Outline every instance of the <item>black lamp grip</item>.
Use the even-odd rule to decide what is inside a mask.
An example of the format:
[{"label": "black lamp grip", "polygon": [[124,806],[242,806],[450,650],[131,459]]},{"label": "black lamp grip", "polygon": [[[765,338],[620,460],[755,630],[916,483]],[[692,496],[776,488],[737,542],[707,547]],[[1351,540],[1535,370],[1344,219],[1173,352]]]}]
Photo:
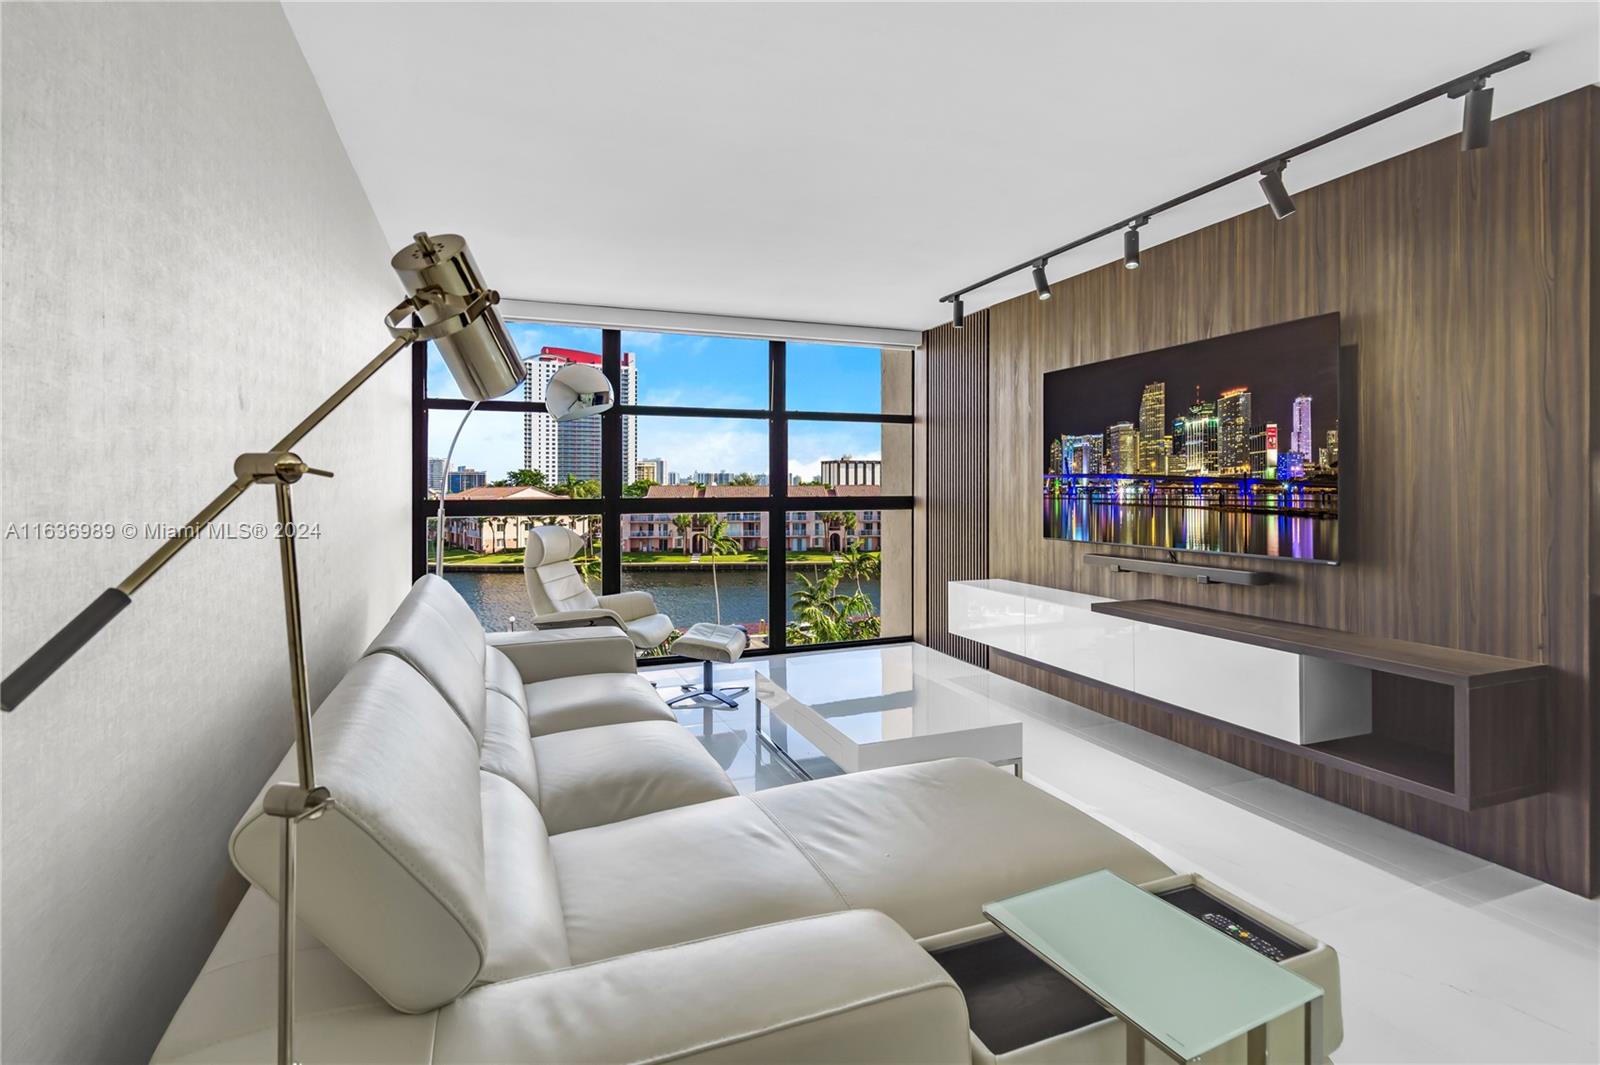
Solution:
[{"label": "black lamp grip", "polygon": [[0,710],[11,711],[72,656],[131,602],[131,596],[115,588],[108,588],[0,683]]}]

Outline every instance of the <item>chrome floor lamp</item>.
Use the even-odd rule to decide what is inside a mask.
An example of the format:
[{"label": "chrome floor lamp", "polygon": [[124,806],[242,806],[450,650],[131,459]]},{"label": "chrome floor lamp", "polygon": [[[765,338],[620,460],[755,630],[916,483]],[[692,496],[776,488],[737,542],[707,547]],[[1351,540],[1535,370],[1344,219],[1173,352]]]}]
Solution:
[{"label": "chrome floor lamp", "polygon": [[410,295],[384,318],[393,341],[266,452],[240,454],[233,465],[234,481],[118,584],[104,592],[0,683],[0,710],[11,711],[131,602],[131,596],[254,484],[272,484],[275,494],[297,757],[297,781],[274,783],[265,794],[264,812],[282,821],[279,902],[277,1041],[279,1065],[294,1065],[294,961],[296,825],[319,814],[336,799],[316,783],[290,487],[307,474],[332,477],[332,473],[310,467],[291,449],[401,350],[418,341],[435,341],[463,395],[474,402],[503,396],[522,382],[527,372],[495,308],[500,295],[485,286],[461,236],[417,234],[413,243],[397,253],[391,261]]}]

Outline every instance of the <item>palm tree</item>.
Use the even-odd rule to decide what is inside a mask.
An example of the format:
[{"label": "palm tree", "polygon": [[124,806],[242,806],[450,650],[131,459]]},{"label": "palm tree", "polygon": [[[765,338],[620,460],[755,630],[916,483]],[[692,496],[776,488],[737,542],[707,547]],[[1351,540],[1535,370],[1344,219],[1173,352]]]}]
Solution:
[{"label": "palm tree", "polygon": [[854,580],[857,595],[864,595],[862,582],[876,578],[880,571],[880,559],[877,554],[863,550],[860,544],[856,543],[845,552],[838,564],[843,578]]},{"label": "palm tree", "polygon": [[708,520],[702,533],[705,546],[705,553],[711,555],[714,592],[716,607],[716,623],[721,625],[720,604],[720,591],[718,585],[716,561],[717,556],[736,554],[740,545],[728,535],[726,521],[719,516],[713,516]]},{"label": "palm tree", "polygon": [[853,511],[847,511],[840,514],[840,520],[846,534],[844,542],[847,549],[850,547],[858,521],[858,513]]},{"label": "palm tree", "polygon": [[694,522],[694,515],[680,513],[672,517],[671,522],[678,532],[685,556],[689,554],[689,540],[690,530]]},{"label": "palm tree", "polygon": [[799,584],[792,596],[796,618],[809,628],[810,640],[799,640],[795,642],[831,642],[835,639],[841,612],[848,598],[837,593],[838,572],[832,567],[814,579],[802,574],[795,575]]},{"label": "palm tree", "polygon": [[598,555],[590,553],[576,557],[573,561],[577,571],[584,582],[591,585],[599,581],[601,573],[601,561]]}]

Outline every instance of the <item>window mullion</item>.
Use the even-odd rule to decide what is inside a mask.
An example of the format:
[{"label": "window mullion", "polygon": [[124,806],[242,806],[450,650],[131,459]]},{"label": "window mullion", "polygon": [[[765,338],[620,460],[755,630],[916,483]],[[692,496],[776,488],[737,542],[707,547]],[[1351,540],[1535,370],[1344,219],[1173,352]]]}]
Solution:
[{"label": "window mullion", "polygon": [[772,340],[769,344],[769,419],[768,581],[769,647],[777,653],[786,649],[787,588],[788,418],[786,407],[786,343]]},{"label": "window mullion", "polygon": [[[623,413],[618,407],[614,406],[602,414],[601,510],[602,524],[602,543],[601,560],[602,594],[615,594],[621,592],[622,524],[619,502],[624,484]],[[611,383],[615,398],[620,401],[626,394],[622,387],[622,356],[620,330],[608,329],[602,332],[602,370]]]}]

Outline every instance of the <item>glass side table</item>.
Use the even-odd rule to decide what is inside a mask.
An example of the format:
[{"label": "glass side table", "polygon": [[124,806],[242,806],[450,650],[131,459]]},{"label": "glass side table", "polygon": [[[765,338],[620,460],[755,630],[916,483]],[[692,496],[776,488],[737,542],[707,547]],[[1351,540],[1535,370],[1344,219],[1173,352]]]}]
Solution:
[{"label": "glass side table", "polygon": [[1298,1008],[1305,1011],[1304,1059],[1313,1065],[1323,1064],[1323,989],[1110,872],[1102,870],[984,906],[984,916],[1124,1021],[1127,1031],[1127,1063],[1142,1065],[1147,1040],[1178,1062],[1191,1062],[1244,1034],[1251,1065],[1266,1065],[1266,1024]]}]

